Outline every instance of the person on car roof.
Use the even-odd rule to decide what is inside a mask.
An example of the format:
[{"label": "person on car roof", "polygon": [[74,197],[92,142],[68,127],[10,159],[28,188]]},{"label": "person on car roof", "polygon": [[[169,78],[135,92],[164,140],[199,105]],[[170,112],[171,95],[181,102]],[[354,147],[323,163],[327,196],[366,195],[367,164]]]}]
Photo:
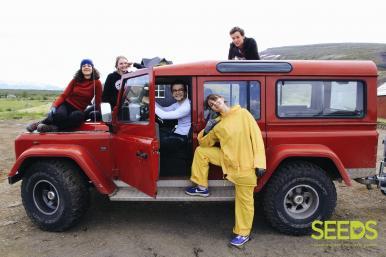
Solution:
[{"label": "person on car roof", "polygon": [[228,60],[260,60],[260,57],[259,57],[257,45],[255,39],[245,37],[245,33],[244,30],[238,27],[233,27],[230,32],[230,35],[232,39],[232,43],[230,45],[228,56]]}]

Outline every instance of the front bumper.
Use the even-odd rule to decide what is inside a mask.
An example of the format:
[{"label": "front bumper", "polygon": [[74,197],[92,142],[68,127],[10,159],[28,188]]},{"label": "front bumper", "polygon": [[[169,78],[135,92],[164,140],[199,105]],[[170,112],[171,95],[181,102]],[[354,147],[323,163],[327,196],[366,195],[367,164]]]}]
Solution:
[{"label": "front bumper", "polygon": [[8,179],[9,184],[13,184],[21,180],[22,178],[22,177],[20,173],[17,173],[13,176],[9,176]]}]

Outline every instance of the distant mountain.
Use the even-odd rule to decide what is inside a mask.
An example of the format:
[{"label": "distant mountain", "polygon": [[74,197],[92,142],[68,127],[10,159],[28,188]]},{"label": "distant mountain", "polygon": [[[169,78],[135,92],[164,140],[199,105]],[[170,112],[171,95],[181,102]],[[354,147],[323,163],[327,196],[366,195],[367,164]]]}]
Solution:
[{"label": "distant mountain", "polygon": [[55,91],[59,90],[63,90],[63,88],[60,88],[60,87],[48,84],[35,83],[21,82],[10,82],[0,81],[0,89],[17,89],[36,90],[55,90]]},{"label": "distant mountain", "polygon": [[371,60],[375,62],[378,68],[379,74],[378,81],[378,85],[380,85],[386,81],[386,44],[370,43],[333,43],[329,44],[318,44],[310,45],[288,46],[272,48],[269,48],[259,53],[262,59],[283,60],[295,60],[299,59],[310,60]]}]

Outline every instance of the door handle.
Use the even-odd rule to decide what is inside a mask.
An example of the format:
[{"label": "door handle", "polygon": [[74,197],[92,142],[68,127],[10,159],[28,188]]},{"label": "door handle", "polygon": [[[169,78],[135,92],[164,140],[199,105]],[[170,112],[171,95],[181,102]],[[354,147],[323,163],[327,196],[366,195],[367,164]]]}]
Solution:
[{"label": "door handle", "polygon": [[137,151],[136,154],[136,156],[143,159],[147,159],[148,155],[147,153],[141,151]]}]

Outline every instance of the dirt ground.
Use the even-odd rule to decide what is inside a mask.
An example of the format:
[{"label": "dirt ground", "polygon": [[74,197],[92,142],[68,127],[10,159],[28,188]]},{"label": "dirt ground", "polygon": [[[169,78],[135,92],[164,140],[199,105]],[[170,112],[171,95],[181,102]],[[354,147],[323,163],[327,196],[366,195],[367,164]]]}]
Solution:
[{"label": "dirt ground", "polygon": [[[367,239],[355,240],[315,240],[308,236],[297,237],[280,234],[265,221],[261,209],[256,208],[252,237],[252,241],[240,249],[231,247],[228,244],[232,229],[234,217],[234,203],[143,203],[111,202],[105,197],[94,192],[92,196],[92,206],[80,224],[66,232],[60,233],[43,232],[33,225],[25,213],[20,197],[20,182],[12,186],[8,185],[6,175],[14,162],[13,142],[15,137],[24,131],[25,123],[18,121],[0,121],[0,252],[0,256],[126,256],[160,257],[236,256],[351,256],[386,256],[386,198],[376,189],[369,191],[364,186],[354,182],[353,187],[347,187],[343,184],[336,183],[338,195],[337,207],[331,220],[358,220],[364,222],[374,219],[377,223],[378,238],[372,241]],[[379,130],[380,138],[386,135],[386,130]]]}]

